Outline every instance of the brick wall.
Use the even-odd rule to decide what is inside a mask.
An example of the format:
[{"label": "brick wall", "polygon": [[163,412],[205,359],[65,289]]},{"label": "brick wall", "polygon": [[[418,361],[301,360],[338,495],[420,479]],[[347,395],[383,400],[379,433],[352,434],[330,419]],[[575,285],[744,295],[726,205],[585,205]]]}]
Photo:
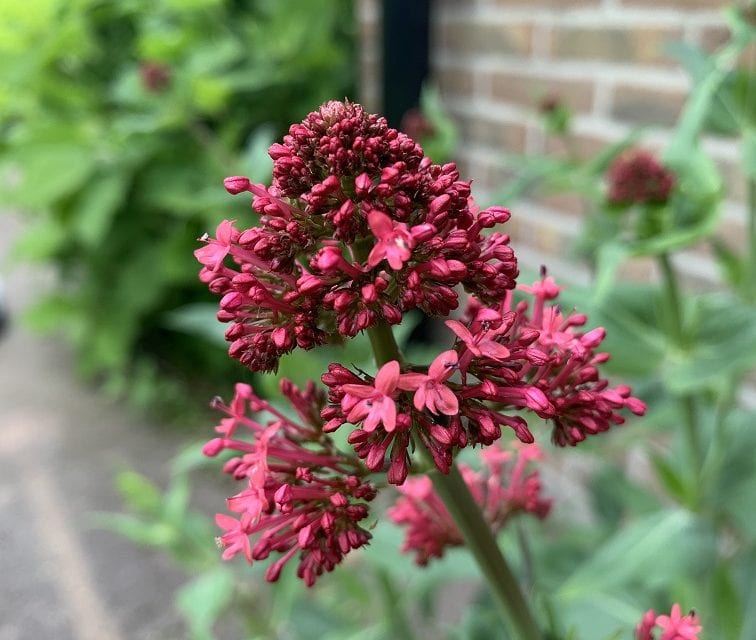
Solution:
[{"label": "brick wall", "polygon": [[[511,176],[504,166],[506,157],[526,153],[563,152],[558,141],[545,135],[535,109],[543,96],[556,95],[574,111],[575,148],[586,155],[620,139],[637,125],[647,125],[645,145],[660,147],[667,140],[690,88],[688,77],[665,51],[665,43],[682,40],[712,49],[726,40],[727,33],[721,9],[731,3],[724,0],[435,0],[432,17],[431,65],[445,105],[458,124],[462,141],[457,157],[463,177],[475,177],[474,192],[479,202],[488,203]],[[587,275],[568,255],[567,246],[580,229],[581,203],[576,198],[539,198],[529,202],[503,203],[513,208],[514,217],[508,227],[523,264],[533,267],[546,262],[568,278],[585,281]],[[739,147],[732,140],[709,138],[705,144],[722,171],[730,195],[722,217],[721,232],[735,245],[745,234],[744,179],[738,166]],[[380,110],[380,0],[359,0],[362,41],[362,100],[372,109]],[[702,246],[677,258],[688,277],[702,284],[715,282],[718,271]],[[652,264],[641,262],[629,266],[630,277],[653,277]]]}]

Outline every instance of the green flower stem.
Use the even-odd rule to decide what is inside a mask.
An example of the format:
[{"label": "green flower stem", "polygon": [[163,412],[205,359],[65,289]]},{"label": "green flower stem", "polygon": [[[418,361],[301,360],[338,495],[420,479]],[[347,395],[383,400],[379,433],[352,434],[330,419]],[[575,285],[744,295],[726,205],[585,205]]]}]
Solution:
[{"label": "green flower stem", "polygon": [[494,536],[457,468],[453,464],[448,475],[443,475],[437,472],[431,474],[434,487],[452,516],[464,539],[490,586],[496,601],[514,637],[523,640],[540,640],[542,635],[515,577],[501,551]]},{"label": "green flower stem", "polygon": [[[471,552],[488,582],[494,597],[513,637],[519,640],[542,640],[542,635],[516,579],[497,543],[496,539],[454,463],[448,475],[437,473],[430,474],[435,488],[461,532],[468,548]],[[367,330],[378,368],[390,360],[403,361],[389,324],[379,323]]]},{"label": "green flower stem", "polygon": [[[684,350],[688,345],[688,339],[685,333],[683,321],[682,301],[676,275],[668,254],[664,253],[658,257],[659,264],[662,274],[667,305],[669,330],[672,339],[677,347]],[[686,438],[688,445],[694,485],[693,502],[693,507],[697,509],[700,496],[700,479],[703,463],[703,451],[700,436],[695,397],[690,394],[685,394],[678,397],[684,420]]]}]

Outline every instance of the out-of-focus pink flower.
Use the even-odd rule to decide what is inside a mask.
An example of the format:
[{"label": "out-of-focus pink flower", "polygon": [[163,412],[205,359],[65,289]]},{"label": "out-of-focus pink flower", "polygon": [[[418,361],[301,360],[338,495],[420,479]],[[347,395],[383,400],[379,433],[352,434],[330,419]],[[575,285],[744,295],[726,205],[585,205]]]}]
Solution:
[{"label": "out-of-focus pink flower", "polygon": [[[670,615],[657,615],[653,609],[646,612],[636,628],[635,636],[636,640],[699,640],[699,634],[703,631],[697,614],[693,611],[686,615],[682,615],[680,604],[675,603],[672,607]],[[656,635],[656,630],[661,631],[661,635]]]},{"label": "out-of-focus pink flower", "polygon": [[607,178],[609,188],[607,198],[610,203],[618,205],[645,204],[663,204],[667,202],[675,182],[675,176],[659,162],[657,158],[650,151],[639,149],[631,149],[618,156],[608,169]]},{"label": "out-of-focus pink flower", "polygon": [[[529,513],[539,518],[545,518],[551,509],[551,501],[541,496],[541,486],[538,470],[526,471],[526,467],[541,456],[537,445],[529,445],[506,451],[495,446],[482,450],[482,470],[477,472],[464,465],[460,465],[460,470],[467,485],[482,511],[487,522],[494,532],[501,530],[512,517],[521,513]],[[387,514],[393,522],[406,528],[402,552],[415,552],[415,562],[420,565],[425,565],[434,557],[442,557],[446,548],[463,544],[463,538],[427,476],[413,476],[397,489],[401,495]]]},{"label": "out-of-focus pink flower", "polygon": [[656,618],[656,625],[660,628],[662,632],[660,640],[699,640],[698,635],[702,629],[697,615],[694,611],[686,615],[682,615],[680,605],[676,603],[672,607],[670,615],[661,615]]},{"label": "out-of-focus pink flower", "polygon": [[139,69],[142,85],[146,90],[152,93],[158,93],[169,87],[171,80],[171,68],[167,65],[163,63],[155,61],[146,61],[141,64]]}]

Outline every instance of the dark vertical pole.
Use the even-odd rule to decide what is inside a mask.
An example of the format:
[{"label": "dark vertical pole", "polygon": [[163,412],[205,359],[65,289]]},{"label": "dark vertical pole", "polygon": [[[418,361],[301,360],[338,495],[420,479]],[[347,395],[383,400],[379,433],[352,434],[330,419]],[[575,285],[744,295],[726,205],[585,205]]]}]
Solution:
[{"label": "dark vertical pole", "polygon": [[398,127],[404,114],[410,109],[418,106],[422,85],[429,72],[429,17],[431,0],[383,0],[383,112],[392,127]]}]

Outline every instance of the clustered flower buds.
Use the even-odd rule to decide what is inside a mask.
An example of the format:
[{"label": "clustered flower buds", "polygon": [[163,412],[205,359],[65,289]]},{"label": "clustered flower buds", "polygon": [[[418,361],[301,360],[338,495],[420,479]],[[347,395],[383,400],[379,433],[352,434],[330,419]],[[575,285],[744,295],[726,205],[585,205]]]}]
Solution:
[{"label": "clustered flower buds", "polygon": [[[682,615],[680,604],[673,604],[670,615],[657,615],[654,610],[650,610],[645,613],[641,621],[637,626],[635,636],[636,640],[699,640],[699,634],[702,630],[696,611],[692,611],[687,615]],[[657,637],[655,630],[661,631],[661,635]]]},{"label": "clustered flower buds", "polygon": [[660,163],[658,159],[651,152],[640,149],[631,149],[618,156],[610,166],[607,174],[608,186],[607,200],[612,204],[627,206],[634,204],[665,204],[668,200],[675,183],[675,176]]},{"label": "clustered flower buds", "polygon": [[[228,406],[217,398],[213,405],[227,415],[216,428],[219,436],[205,444],[204,454],[214,456],[227,450],[238,453],[224,464],[224,471],[245,484],[244,489],[227,500],[229,511],[240,515],[217,514],[216,522],[225,532],[218,538],[226,560],[241,552],[250,563],[267,558],[273,551],[283,555],[267,569],[266,578],[275,582],[286,562],[299,553],[297,574],[309,586],[325,571],[331,571],[349,551],[367,544],[372,535],[358,524],[368,516],[368,503],[377,495],[373,485],[364,480],[364,467],[338,451],[323,433],[318,410],[325,397],[311,384],[303,391],[284,379],[280,388],[299,417],[297,422],[291,420],[254,393],[249,385],[237,384],[234,398]],[[266,412],[272,419],[265,423],[256,420],[248,414]],[[236,437],[240,429],[248,437]],[[257,540],[253,546],[250,536],[256,536]]]},{"label": "clustered flower buds", "polygon": [[[501,206],[478,210],[453,164],[433,165],[414,141],[354,103],[328,102],[291,129],[269,152],[274,161],[273,186],[256,185],[244,177],[227,178],[224,185],[231,194],[250,193],[260,224],[247,230],[226,219],[194,254],[202,265],[200,277],[220,299],[219,321],[228,322],[229,354],[254,371],[274,371],[282,354],[348,338],[366,329],[374,337],[387,334],[409,309],[446,317],[459,306],[463,289],[468,295],[466,312],[458,319],[447,319],[449,343],[428,366],[383,357],[375,375],[334,362],[322,376],[328,395],[309,384],[302,392],[284,379],[281,389],[300,418],[293,422],[241,383],[231,404],[215,403],[226,415],[204,453],[236,452],[223,469],[246,486],[227,502],[232,515],[218,514],[225,559],[241,553],[251,562],[281,553],[268,570],[268,579],[276,580],[284,564],[299,554],[298,574],[309,585],[340,562],[349,551],[369,543],[370,534],[362,525],[376,490],[365,476],[380,472],[404,494],[391,516],[409,527],[405,550],[414,550],[421,565],[462,539],[426,479],[410,478],[414,459],[424,451],[440,473],[448,473],[459,450],[471,446],[491,447],[508,427],[522,444],[514,452],[495,447],[481,451],[484,471],[464,470],[465,480],[493,528],[500,528],[517,511],[545,517],[551,503],[541,497],[538,474],[524,469],[540,452],[522,412],[527,409],[552,424],[552,442],[572,446],[625,421],[624,410],[641,416],[646,406],[625,386],[610,387],[597,368],[610,357],[599,351],[604,329],[583,330],[587,317],[563,310],[556,302],[560,289],[545,272],[535,284],[516,289],[517,263],[506,234],[482,232],[506,222],[511,214]],[[352,453],[337,450],[329,434],[347,425]],[[262,411],[272,418],[266,423],[252,416]]]},{"label": "clustered flower buds", "polygon": [[[541,450],[537,444],[515,446],[509,451],[496,446],[481,450],[482,471],[476,471],[464,464],[460,464],[460,471],[466,484],[492,530],[498,533],[514,515],[529,513],[543,520],[551,510],[551,500],[542,497],[538,471],[527,472],[529,462],[541,459]],[[398,489],[400,496],[393,507],[388,510],[387,515],[394,523],[407,528],[402,551],[416,553],[415,562],[424,567],[433,557],[442,558],[446,547],[463,545],[463,539],[444,504],[436,493],[429,477],[422,475],[409,478]]]},{"label": "clustered flower buds", "polygon": [[399,324],[403,313],[416,307],[429,314],[445,316],[459,305],[458,285],[485,303],[495,303],[516,284],[517,266],[507,235],[480,233],[510,219],[508,210],[496,206],[479,212],[470,199],[470,183],[461,181],[455,164],[434,165],[411,138],[389,127],[383,118],[366,114],[359,104],[329,102],[291,129],[281,144],[271,146],[274,179],[271,188],[253,184],[245,177],[227,178],[226,189],[233,194],[252,192],[252,208],[260,215],[258,228],[238,229],[229,221],[221,222],[215,236],[194,253],[203,266],[201,278],[221,299],[219,321],[232,323],[225,336],[231,343],[229,353],[254,371],[274,371],[281,355],[297,347],[307,349],[326,342],[331,335],[352,336],[380,322]]}]

